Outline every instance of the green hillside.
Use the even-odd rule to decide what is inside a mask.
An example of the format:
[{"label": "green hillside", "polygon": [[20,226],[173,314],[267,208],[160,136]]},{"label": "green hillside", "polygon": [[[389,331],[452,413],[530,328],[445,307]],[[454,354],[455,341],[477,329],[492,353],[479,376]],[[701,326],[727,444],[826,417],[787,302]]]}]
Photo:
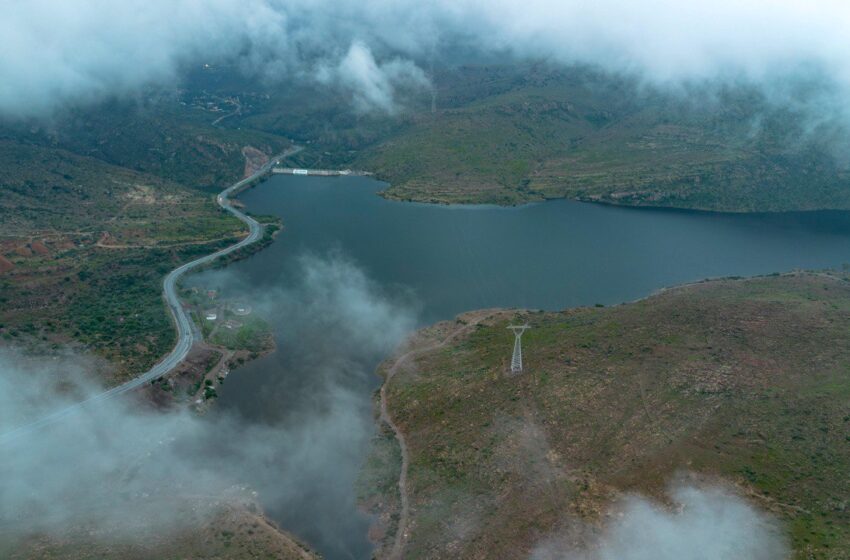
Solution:
[{"label": "green hillside", "polygon": [[[448,75],[439,91],[448,97],[434,114],[421,110],[399,131],[357,153],[354,165],[374,171],[392,185],[384,195],[396,199],[446,203],[485,203],[512,204],[548,198],[566,197],[620,204],[660,206],[725,211],[769,211],[850,208],[850,172],[836,161],[831,140],[837,132],[830,128],[805,132],[806,123],[801,116],[778,110],[756,94],[739,91],[719,95],[665,96],[642,91],[636,86],[580,70],[503,76],[505,69],[494,69],[492,81],[482,80],[480,68]],[[456,88],[467,95],[452,96]]]},{"label": "green hillside", "polygon": [[[407,484],[411,510],[404,558],[526,558],[537,541],[561,529],[568,519],[604,526],[607,508],[627,491],[663,499],[667,483],[684,473],[708,483],[722,482],[780,520],[798,558],[839,559],[850,545],[850,395],[850,340],[845,319],[850,308],[850,282],[842,275],[802,274],[730,281],[714,281],[670,290],[642,301],[609,308],[580,308],[559,313],[481,312],[423,331],[416,346],[426,348],[478,316],[483,322],[439,348],[421,352],[395,374],[387,389],[389,411],[406,439],[410,457]],[[396,521],[398,458],[391,439],[383,439],[370,462],[368,500],[388,523],[385,545],[393,540]],[[525,372],[518,376],[508,375],[513,338],[506,325],[527,320],[532,328],[523,337]]]}]

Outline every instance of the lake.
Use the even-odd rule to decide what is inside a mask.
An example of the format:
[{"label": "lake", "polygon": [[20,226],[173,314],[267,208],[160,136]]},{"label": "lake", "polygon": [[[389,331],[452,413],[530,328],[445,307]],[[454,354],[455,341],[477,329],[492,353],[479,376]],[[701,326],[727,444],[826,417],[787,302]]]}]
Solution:
[{"label": "lake", "polygon": [[520,307],[556,310],[574,306],[621,303],[649,295],[660,288],[711,277],[756,275],[800,269],[838,267],[850,261],[850,212],[827,212],[741,215],[611,207],[561,200],[510,208],[487,206],[438,206],[387,201],[374,194],[386,185],[368,178],[275,176],[240,197],[251,213],[280,215],[286,228],[268,249],[228,267],[224,275],[214,271],[200,275],[200,282],[218,282],[253,302],[275,325],[278,351],[238,369],[222,387],[219,408],[245,420],[275,427],[265,472],[246,482],[258,489],[268,515],[330,559],[370,558],[369,517],[357,509],[355,489],[358,471],[374,432],[371,399],[379,381],[372,371],[407,331],[475,308]]}]

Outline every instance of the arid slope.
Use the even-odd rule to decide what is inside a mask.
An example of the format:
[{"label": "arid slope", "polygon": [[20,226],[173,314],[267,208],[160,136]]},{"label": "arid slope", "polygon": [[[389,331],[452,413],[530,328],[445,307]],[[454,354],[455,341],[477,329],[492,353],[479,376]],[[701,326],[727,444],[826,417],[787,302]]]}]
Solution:
[{"label": "arid slope", "polygon": [[[850,341],[850,282],[841,274],[796,274],[743,280],[712,281],[673,289],[639,302],[608,308],[581,308],[558,313],[501,311],[444,346],[412,356],[396,373],[386,390],[390,414],[405,437],[410,462],[406,485],[411,510],[404,540],[404,558],[526,558],[536,542],[572,523],[604,524],[606,508],[626,491],[662,498],[670,481],[682,474],[730,486],[759,508],[776,516],[789,536],[796,558],[845,558],[850,546]],[[396,480],[399,456],[389,434],[378,442],[365,477],[373,489],[363,493],[384,522],[374,533],[389,552],[398,521]],[[507,324],[527,320],[532,327],[524,336],[526,372],[514,378],[507,373],[513,341]],[[412,344],[429,347],[459,325],[445,322],[421,332]]]}]

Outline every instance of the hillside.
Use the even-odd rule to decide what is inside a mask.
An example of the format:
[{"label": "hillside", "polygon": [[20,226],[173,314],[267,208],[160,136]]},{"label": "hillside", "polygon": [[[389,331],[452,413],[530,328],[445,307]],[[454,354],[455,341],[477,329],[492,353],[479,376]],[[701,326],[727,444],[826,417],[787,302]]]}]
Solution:
[{"label": "hillside", "polygon": [[798,114],[777,109],[753,92],[733,91],[717,94],[689,92],[685,95],[665,95],[644,91],[634,84],[579,69],[568,71],[491,67],[459,69],[437,75],[438,109],[435,113],[420,109],[402,127],[356,153],[354,166],[372,170],[392,185],[385,193],[388,198],[441,203],[485,203],[508,204],[563,197],[620,204],[657,206],[726,211],[772,211],[850,208],[850,172],[835,159],[831,141],[839,132],[828,127],[806,132],[806,120]]},{"label": "hillside", "polygon": [[[665,500],[665,487],[683,473],[698,480],[728,485],[758,508],[778,518],[798,558],[844,558],[850,543],[850,376],[850,340],[846,323],[850,306],[850,283],[844,274],[795,274],[742,280],[711,281],[673,289],[638,302],[607,308],[580,308],[557,313],[501,311],[479,312],[423,330],[406,350],[420,348],[396,372],[386,389],[389,413],[406,439],[410,462],[406,484],[410,507],[404,540],[404,558],[526,558],[537,543],[556,532],[581,522],[604,527],[609,507],[628,491]],[[386,557],[399,523],[399,452],[391,433],[385,433],[377,442],[364,477],[363,498],[383,520],[374,530]],[[508,375],[513,338],[506,325],[525,320],[533,327],[523,337],[525,372],[519,376]],[[452,333],[458,334],[443,347],[432,346]],[[386,375],[393,358],[381,368]]]},{"label": "hillside", "polygon": [[283,88],[243,78],[235,68],[208,69],[194,73],[188,88],[175,97],[163,96],[132,105],[106,104],[98,115],[71,115],[51,127],[26,132],[27,137],[188,184],[203,186],[220,185],[239,160],[239,147],[245,142],[273,152],[284,137],[306,147],[292,162],[303,167],[367,169],[391,184],[384,196],[395,199],[442,203],[484,203],[509,204],[564,197],[618,204],[743,212],[850,208],[850,173],[844,156],[847,134],[838,122],[814,121],[804,114],[806,91],[801,91],[794,109],[780,108],[759,92],[742,88],[703,91],[696,87],[672,93],[653,91],[627,78],[605,75],[585,67],[558,68],[539,62],[508,64],[493,60],[459,65],[436,65],[432,73],[435,95],[432,113],[431,91],[401,91],[395,113],[353,111],[350,98],[334,88],[299,83]]},{"label": "hillside", "polygon": [[[245,234],[242,223],[218,209],[210,195],[175,182],[61,149],[22,141],[0,140],[0,220],[3,224],[0,242],[0,336],[5,343],[48,345],[76,343],[114,363],[113,382],[144,371],[170,349],[174,341],[173,327],[160,293],[163,275],[180,263],[232,243]],[[232,173],[238,176],[244,161]]]},{"label": "hillside", "polygon": [[[0,343],[44,355],[67,347],[98,359],[93,372],[109,386],[145,371],[173,347],[175,331],[161,294],[163,276],[181,263],[234,243],[247,233],[242,223],[216,206],[212,193],[244,173],[247,155],[269,154],[290,144],[288,140],[254,132],[220,130],[198,122],[193,115],[114,113],[107,107],[88,116],[25,131],[10,125],[0,131]],[[9,525],[0,539],[0,557],[24,559],[77,558],[246,558],[268,557],[304,560],[316,557],[295,540],[261,515],[255,504],[229,503],[222,499],[222,507],[212,519],[203,518],[176,532],[141,535],[147,523],[139,516],[139,529],[132,539],[103,539],[99,532],[110,529],[84,526],[17,537]],[[195,351],[173,378],[147,388],[146,397],[163,407],[199,393],[204,377],[223,355],[206,346]],[[280,224],[277,218],[257,217],[269,226],[266,238],[248,251],[268,243]],[[196,497],[188,496],[182,501],[187,511],[194,511]]]},{"label": "hillside", "polygon": [[258,558],[273,558],[277,560],[316,560],[320,558],[289,534],[281,530],[253,508],[243,504],[222,506],[213,518],[181,529],[173,533],[157,534],[136,534],[133,538],[102,541],[95,536],[96,532],[87,527],[77,528],[59,536],[35,534],[13,544],[0,541],[0,553],[9,560],[145,560],[151,558],[161,558],[189,560],[207,560],[211,559],[246,560]]},{"label": "hillside", "polygon": [[243,166],[242,147],[251,145],[268,154],[281,152],[291,144],[287,139],[254,130],[237,130],[211,125],[222,111],[211,112],[202,106],[181,104],[179,96],[152,97],[148,100],[105,103],[83,110],[69,111],[48,123],[8,124],[0,127],[0,138],[7,138],[46,148],[57,148],[100,160],[106,163],[144,173],[193,188],[219,190],[241,177]]}]

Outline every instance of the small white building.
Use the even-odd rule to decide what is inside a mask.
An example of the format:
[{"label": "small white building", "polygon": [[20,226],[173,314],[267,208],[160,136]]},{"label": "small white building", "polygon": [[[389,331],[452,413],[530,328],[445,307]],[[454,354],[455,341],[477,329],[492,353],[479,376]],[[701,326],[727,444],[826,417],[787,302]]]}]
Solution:
[{"label": "small white building", "polygon": [[252,307],[246,304],[238,303],[232,306],[232,310],[234,314],[241,316],[246,316],[252,313]]},{"label": "small white building", "polygon": [[217,313],[214,311],[207,311],[205,314],[205,319],[209,321],[215,321],[217,318]]}]

